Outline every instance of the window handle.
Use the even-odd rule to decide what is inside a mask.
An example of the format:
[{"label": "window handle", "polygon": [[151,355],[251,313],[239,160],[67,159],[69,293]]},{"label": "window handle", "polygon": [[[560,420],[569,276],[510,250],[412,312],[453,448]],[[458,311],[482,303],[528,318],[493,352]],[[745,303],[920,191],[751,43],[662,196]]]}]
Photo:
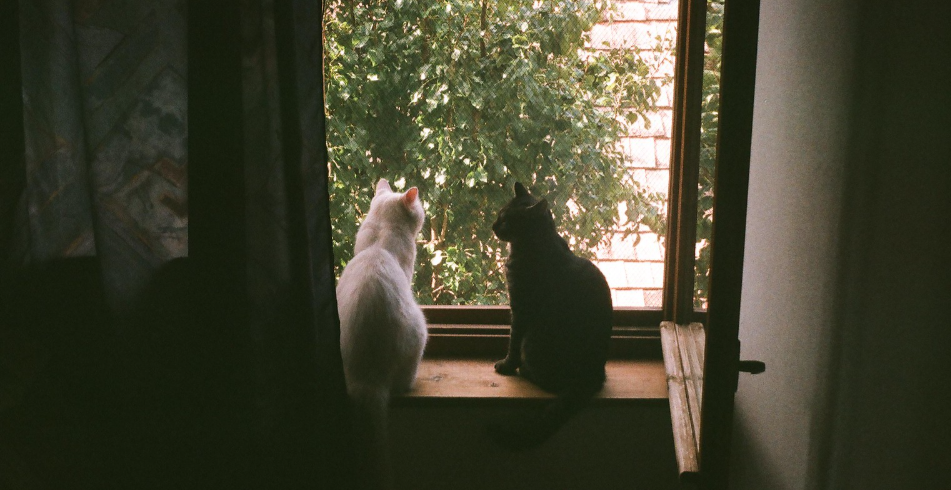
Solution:
[{"label": "window handle", "polygon": [[766,367],[764,362],[755,360],[742,360],[738,362],[738,370],[741,372],[745,372],[753,375],[761,373],[765,371]]},{"label": "window handle", "polygon": [[[736,369],[737,367],[737,373],[733,385],[733,392],[737,391],[739,382],[739,372],[745,372],[753,375],[761,373],[765,371],[765,363],[757,360],[737,360]],[[740,343],[738,339],[735,344],[734,359],[739,359],[740,355]]]}]

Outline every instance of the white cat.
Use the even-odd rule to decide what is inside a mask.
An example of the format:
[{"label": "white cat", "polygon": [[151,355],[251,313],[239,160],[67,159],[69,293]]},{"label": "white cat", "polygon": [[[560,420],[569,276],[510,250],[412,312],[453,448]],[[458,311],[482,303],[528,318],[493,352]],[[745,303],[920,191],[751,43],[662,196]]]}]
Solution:
[{"label": "white cat", "polygon": [[422,228],[424,212],[416,186],[403,193],[393,192],[385,178],[378,182],[370,210],[356,235],[355,254],[342,273],[336,290],[341,327],[341,351],[348,393],[353,404],[358,442],[368,454],[374,486],[389,486],[389,466],[387,454],[387,412],[390,396],[409,390],[413,384],[427,338],[425,318],[415,299],[412,284],[416,254],[416,237]]}]

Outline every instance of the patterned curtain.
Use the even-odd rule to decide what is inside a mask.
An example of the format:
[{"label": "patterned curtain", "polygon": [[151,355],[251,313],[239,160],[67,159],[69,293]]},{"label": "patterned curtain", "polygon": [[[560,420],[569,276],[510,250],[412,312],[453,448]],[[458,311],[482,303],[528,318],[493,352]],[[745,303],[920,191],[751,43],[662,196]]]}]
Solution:
[{"label": "patterned curtain", "polygon": [[62,257],[99,256],[110,296],[117,302],[125,301],[143,287],[153,269],[173,258],[187,256],[187,120],[185,22],[180,1],[103,3],[58,1],[21,2],[21,38],[26,156],[26,188],[20,200],[21,217],[12,233],[14,242],[11,258],[16,263],[38,262]]},{"label": "patterned curtain", "polygon": [[[322,81],[321,7],[319,2],[270,0],[227,2],[59,0],[23,0],[3,6],[18,15],[19,49],[4,47],[2,71],[20,74],[22,86],[22,134],[22,138],[3,138],[0,202],[0,488],[90,487],[103,488],[344,488],[350,459],[347,405],[340,358],[330,236]],[[234,52],[234,71],[212,69]],[[215,131],[230,124],[238,131],[224,137]]]}]

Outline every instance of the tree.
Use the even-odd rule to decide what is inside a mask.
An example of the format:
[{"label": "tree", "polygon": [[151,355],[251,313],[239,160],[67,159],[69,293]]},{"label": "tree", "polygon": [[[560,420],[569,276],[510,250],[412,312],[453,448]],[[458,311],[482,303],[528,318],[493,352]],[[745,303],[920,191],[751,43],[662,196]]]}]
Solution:
[{"label": "tree", "polygon": [[713,194],[713,189],[715,169],[722,46],[723,0],[709,0],[707,6],[704,67],[702,91],[701,125],[697,227],[696,238],[699,246],[696,258],[694,307],[705,307],[709,294],[709,280],[711,253]]},{"label": "tree", "polygon": [[450,0],[442,2],[407,0],[329,0],[325,8],[325,76],[335,257],[340,268],[352,258],[353,241],[359,221],[368,209],[376,179],[387,177],[396,189],[418,186],[427,212],[415,284],[421,302],[440,304],[496,304],[506,301],[502,267],[504,245],[491,234],[495,212],[509,200],[517,180],[549,199],[559,229],[577,252],[587,255],[615,229],[620,220],[618,204],[624,202],[632,224],[661,220],[662,203],[626,175],[618,143],[630,124],[646,120],[660,93],[659,82],[651,79],[649,61],[635,51],[597,51],[585,49],[591,27],[611,8],[607,2],[579,0],[548,2],[523,0]]}]

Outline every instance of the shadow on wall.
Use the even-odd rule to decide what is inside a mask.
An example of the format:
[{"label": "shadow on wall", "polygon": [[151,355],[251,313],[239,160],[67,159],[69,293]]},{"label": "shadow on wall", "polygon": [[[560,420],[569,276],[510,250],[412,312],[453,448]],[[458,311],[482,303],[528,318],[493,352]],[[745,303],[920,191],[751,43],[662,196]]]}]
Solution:
[{"label": "shadow on wall", "polygon": [[679,489],[669,410],[666,403],[646,406],[614,407],[593,406],[584,410],[538,449],[522,452],[511,452],[494,445],[484,433],[488,424],[504,417],[535,408],[471,407],[398,407],[391,410],[391,443],[397,488],[473,490],[478,489],[600,489]]},{"label": "shadow on wall", "polygon": [[[777,470],[772,462],[765,460],[767,452],[756,443],[763,438],[756,435],[756,429],[751,425],[749,420],[745,417],[741,407],[737,407],[734,417],[733,437],[734,441],[731,451],[731,471],[735,473],[731,477],[731,481],[742,481],[745,488],[773,489],[780,490],[784,488],[779,483],[775,476]],[[766,430],[776,430],[767,428]]]}]

